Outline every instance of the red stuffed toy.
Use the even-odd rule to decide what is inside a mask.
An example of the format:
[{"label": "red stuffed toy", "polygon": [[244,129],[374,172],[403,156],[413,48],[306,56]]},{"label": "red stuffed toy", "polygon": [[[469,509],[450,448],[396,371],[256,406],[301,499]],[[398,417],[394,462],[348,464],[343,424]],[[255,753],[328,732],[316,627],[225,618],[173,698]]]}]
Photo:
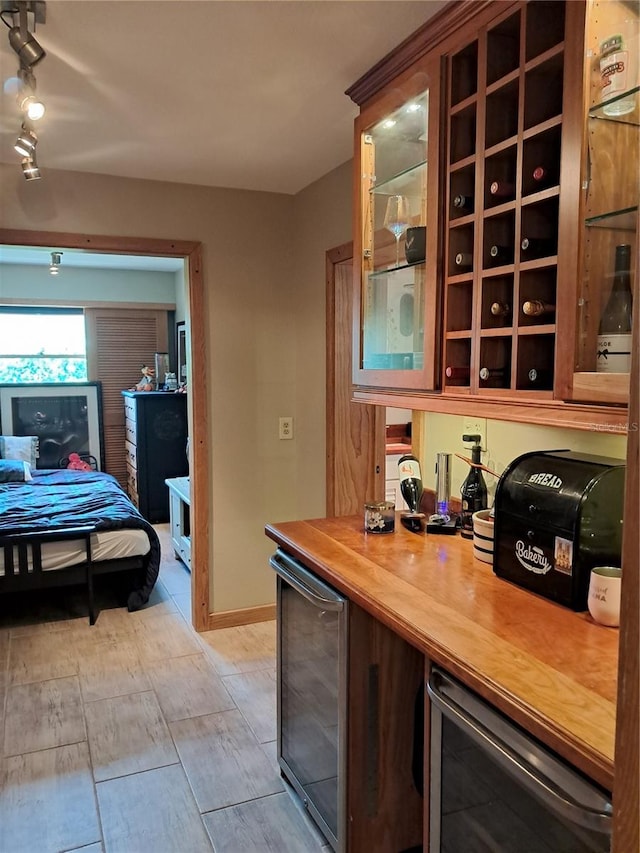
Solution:
[{"label": "red stuffed toy", "polygon": [[69,454],[69,461],[67,467],[68,469],[73,470],[89,471],[92,470],[90,464],[86,462],[81,459],[78,453],[74,452]]}]

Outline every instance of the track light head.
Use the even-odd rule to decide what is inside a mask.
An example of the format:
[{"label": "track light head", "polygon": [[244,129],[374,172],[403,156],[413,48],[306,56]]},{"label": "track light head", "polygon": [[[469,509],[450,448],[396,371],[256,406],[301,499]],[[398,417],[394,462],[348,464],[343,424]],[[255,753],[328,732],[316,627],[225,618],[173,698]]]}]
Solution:
[{"label": "track light head", "polygon": [[41,178],[41,175],[34,156],[31,157],[22,158],[21,165],[24,177],[28,181],[37,180]]},{"label": "track light head", "polygon": [[58,275],[61,259],[62,252],[57,252],[53,251],[51,254],[51,263],[49,269],[50,275]]},{"label": "track light head", "polygon": [[29,68],[35,65],[46,56],[46,52],[32,34],[25,28],[19,26],[15,26],[9,29],[9,41],[10,45],[17,54],[22,65]]},{"label": "track light head", "polygon": [[37,142],[37,135],[23,124],[21,131],[14,145],[15,150],[24,158],[28,158],[34,155]]},{"label": "track light head", "polygon": [[19,93],[17,99],[20,110],[25,113],[28,119],[32,121],[36,121],[43,117],[45,110],[45,106],[36,96],[33,92],[25,91]]}]

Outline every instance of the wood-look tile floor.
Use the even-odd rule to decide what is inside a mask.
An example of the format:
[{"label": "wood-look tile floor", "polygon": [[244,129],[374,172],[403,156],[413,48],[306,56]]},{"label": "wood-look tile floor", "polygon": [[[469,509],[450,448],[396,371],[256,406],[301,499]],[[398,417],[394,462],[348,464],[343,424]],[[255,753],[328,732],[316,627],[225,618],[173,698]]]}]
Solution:
[{"label": "wood-look tile floor", "polygon": [[157,525],[163,556],[160,575],[148,606],[135,614],[115,605],[105,590],[97,625],[89,627],[83,591],[63,590],[0,599],[0,853],[202,853],[303,853],[331,849],[282,781],[275,758],[275,622],[269,622],[196,634],[190,626],[190,575],[174,556],[167,525]]}]

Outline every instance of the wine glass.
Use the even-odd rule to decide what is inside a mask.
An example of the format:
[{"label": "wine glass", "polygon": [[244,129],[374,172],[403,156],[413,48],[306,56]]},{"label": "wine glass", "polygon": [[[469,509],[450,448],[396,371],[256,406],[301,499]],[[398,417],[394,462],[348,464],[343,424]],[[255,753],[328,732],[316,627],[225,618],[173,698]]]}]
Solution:
[{"label": "wine glass", "polygon": [[409,213],[409,201],[405,196],[399,195],[393,195],[388,198],[384,221],[384,227],[392,233],[396,239],[396,266],[399,266],[399,242],[401,237],[407,229],[410,222]]}]

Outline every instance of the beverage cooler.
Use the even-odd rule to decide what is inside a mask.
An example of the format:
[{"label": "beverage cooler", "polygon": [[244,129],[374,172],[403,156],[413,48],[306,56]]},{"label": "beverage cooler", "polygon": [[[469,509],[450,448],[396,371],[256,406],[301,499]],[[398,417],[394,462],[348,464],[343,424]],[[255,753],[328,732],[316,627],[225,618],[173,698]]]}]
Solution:
[{"label": "beverage cooler", "polygon": [[564,450],[527,453],[515,459],[504,472],[497,487],[495,503],[495,540],[493,569],[496,575],[578,611],[586,609],[590,570],[597,565],[621,566],[621,553],[625,466],[622,460],[576,453]]}]

